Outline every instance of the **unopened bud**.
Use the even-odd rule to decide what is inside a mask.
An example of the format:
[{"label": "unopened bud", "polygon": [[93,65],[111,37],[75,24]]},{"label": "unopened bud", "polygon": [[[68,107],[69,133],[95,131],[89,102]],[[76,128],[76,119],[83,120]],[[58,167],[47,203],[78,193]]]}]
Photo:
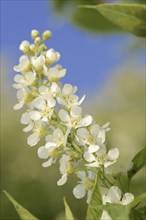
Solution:
[{"label": "unopened bud", "polygon": [[39,31],[37,30],[32,30],[31,32],[31,36],[33,40],[40,35]]},{"label": "unopened bud", "polygon": [[24,53],[28,53],[30,45],[31,44],[27,41],[22,41],[22,42],[19,47],[20,50]]},{"label": "unopened bud", "polygon": [[74,168],[72,164],[70,163],[67,168],[67,174],[72,174],[74,172]]},{"label": "unopened bud", "polygon": [[42,38],[39,37],[35,38],[34,42],[36,45],[40,45],[41,43],[41,39]]},{"label": "unopened bud", "polygon": [[44,31],[44,33],[42,34],[42,38],[43,40],[47,40],[52,37],[52,32],[48,30]]},{"label": "unopened bud", "polygon": [[35,52],[36,48],[37,47],[33,44],[30,45],[30,50],[33,52]]},{"label": "unopened bud", "polygon": [[41,44],[39,47],[39,52],[45,51],[47,48],[47,46],[45,44]]}]

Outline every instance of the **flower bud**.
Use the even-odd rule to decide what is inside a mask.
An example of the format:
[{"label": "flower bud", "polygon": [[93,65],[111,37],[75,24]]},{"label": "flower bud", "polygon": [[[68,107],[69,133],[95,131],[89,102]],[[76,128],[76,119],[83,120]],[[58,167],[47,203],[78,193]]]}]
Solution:
[{"label": "flower bud", "polygon": [[43,40],[47,40],[52,37],[52,32],[48,30],[44,31],[44,33],[42,34],[42,38]]},{"label": "flower bud", "polygon": [[74,172],[74,168],[72,164],[70,163],[67,168],[67,174],[72,174]]},{"label": "flower bud", "polygon": [[30,44],[29,42],[25,40],[24,42],[23,40],[19,47],[20,50],[24,53],[28,53]]},{"label": "flower bud", "polygon": [[34,53],[36,49],[36,46],[33,44],[31,44],[29,48],[30,48],[31,52],[33,52]]},{"label": "flower bud", "polygon": [[55,50],[51,48],[52,49],[50,49],[46,52],[46,56],[48,60],[48,62],[52,64],[52,63],[57,62],[60,58],[60,53],[55,51]]},{"label": "flower bud", "polygon": [[47,46],[45,44],[41,44],[39,47],[39,52],[45,51],[47,48]]},{"label": "flower bud", "polygon": [[36,45],[40,45],[41,43],[41,39],[42,38],[39,37],[35,38],[34,42]]},{"label": "flower bud", "polygon": [[39,31],[37,30],[32,30],[31,32],[31,36],[33,40],[40,35]]},{"label": "flower bud", "polygon": [[50,156],[54,158],[58,156],[59,153],[57,149],[54,149],[50,154]]}]

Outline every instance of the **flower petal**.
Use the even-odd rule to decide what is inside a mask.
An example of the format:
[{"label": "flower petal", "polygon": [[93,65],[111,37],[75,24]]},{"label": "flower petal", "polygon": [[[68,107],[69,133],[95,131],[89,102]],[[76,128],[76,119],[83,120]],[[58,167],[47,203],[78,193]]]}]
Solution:
[{"label": "flower petal", "polygon": [[38,134],[34,133],[35,134],[31,134],[27,139],[27,141],[28,145],[33,146],[35,146],[38,142],[40,139],[38,136]]},{"label": "flower petal", "polygon": [[30,120],[29,114],[30,113],[26,112],[22,114],[21,121],[22,124],[29,124]]},{"label": "flower petal", "polygon": [[22,108],[24,104],[24,102],[19,102],[21,103],[17,103],[17,104],[13,106],[14,110],[18,110]]},{"label": "flower petal", "polygon": [[80,122],[78,126],[79,127],[84,127],[89,126],[92,122],[92,116],[88,115],[84,117]]},{"label": "flower petal", "polygon": [[91,162],[95,161],[95,157],[92,153],[86,152],[85,152],[83,156],[84,157],[86,161]]},{"label": "flower petal", "polygon": [[86,177],[86,173],[83,171],[78,171],[76,174],[78,175],[76,176],[82,180],[84,180]]},{"label": "flower petal", "polygon": [[122,203],[123,205],[127,205],[133,201],[134,199],[134,195],[130,193],[125,193],[122,199]]},{"label": "flower petal", "polygon": [[94,153],[98,151],[99,150],[99,146],[97,145],[90,145],[88,149],[89,154],[90,153]]},{"label": "flower petal", "polygon": [[68,113],[66,113],[68,112],[62,109],[59,111],[59,116],[62,121],[65,122],[69,122],[70,121],[70,117]]},{"label": "flower petal", "polygon": [[78,184],[73,190],[73,192],[74,196],[78,199],[80,199],[84,197],[86,193],[86,190],[83,184]]},{"label": "flower petal", "polygon": [[39,111],[32,111],[28,113],[30,114],[29,115],[32,120],[36,121],[40,120],[41,116],[41,115]]},{"label": "flower petal", "polygon": [[108,194],[111,201],[111,203],[119,203],[121,199],[122,194],[120,189],[116,186],[112,186],[109,190]]},{"label": "flower petal", "polygon": [[42,159],[47,159],[49,157],[49,153],[47,148],[44,146],[42,146],[38,148],[38,157]]},{"label": "flower petal", "polygon": [[72,107],[70,113],[72,117],[76,116],[80,116],[82,112],[82,108],[79,106],[76,105]]},{"label": "flower petal", "polygon": [[89,164],[85,164],[85,166],[90,167],[99,167],[99,163],[97,161]]},{"label": "flower petal", "polygon": [[43,167],[45,168],[51,166],[53,163],[53,158],[50,158],[50,159],[42,164]]},{"label": "flower petal", "polygon": [[111,161],[114,161],[118,159],[119,155],[119,149],[118,148],[114,148],[110,150],[109,151],[107,155],[107,159]]},{"label": "flower petal", "polygon": [[58,180],[57,185],[59,186],[64,185],[67,181],[67,174],[65,174]]}]

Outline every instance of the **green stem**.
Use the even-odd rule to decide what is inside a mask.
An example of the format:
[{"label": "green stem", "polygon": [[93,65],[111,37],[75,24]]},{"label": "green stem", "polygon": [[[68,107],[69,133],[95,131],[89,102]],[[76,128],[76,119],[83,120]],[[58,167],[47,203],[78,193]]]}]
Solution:
[{"label": "green stem", "polygon": [[124,194],[125,192],[125,188],[124,190],[123,184],[121,180],[121,177],[119,177],[119,181],[121,188],[123,192]]},{"label": "green stem", "polygon": [[130,192],[131,179],[128,178],[127,189],[128,192]]},{"label": "green stem", "polygon": [[82,153],[82,151],[80,147],[76,144],[74,140],[71,141],[72,145],[77,152]]},{"label": "green stem", "polygon": [[110,188],[105,181],[104,177],[102,172],[99,172],[99,177],[105,187],[109,189]]}]

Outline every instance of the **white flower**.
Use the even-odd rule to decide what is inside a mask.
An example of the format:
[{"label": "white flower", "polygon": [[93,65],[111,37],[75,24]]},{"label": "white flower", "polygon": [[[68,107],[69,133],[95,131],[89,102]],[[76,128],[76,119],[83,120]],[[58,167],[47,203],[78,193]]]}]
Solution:
[{"label": "white flower", "polygon": [[35,122],[35,123],[33,127],[33,135],[32,133],[29,137],[28,135],[27,142],[27,144],[30,146],[34,146],[39,142],[42,137],[44,137],[44,136],[46,132],[44,125],[39,121]]},{"label": "white flower", "polygon": [[79,98],[78,96],[74,94],[77,90],[77,88],[75,85],[74,87],[70,84],[65,84],[62,89],[58,97],[57,98],[58,103],[68,108],[69,109],[75,105],[81,105],[81,104],[83,101],[85,97],[84,95],[80,101],[79,102]]},{"label": "white flower", "polygon": [[58,154],[58,152],[54,150],[57,148],[57,144],[55,143],[47,142],[45,146],[42,146],[38,148],[38,154],[39,158],[43,159],[47,159],[49,156],[49,159],[41,165],[44,167],[48,167],[52,165],[54,162],[55,164]]},{"label": "white flower", "polygon": [[67,139],[66,134],[64,134],[62,130],[58,128],[56,128],[53,132],[53,134],[50,134],[46,136],[46,139],[47,143],[51,143],[56,144],[57,147],[61,147],[59,146],[65,147],[66,145]]},{"label": "white flower", "polygon": [[70,157],[71,156],[67,155],[64,154],[60,160],[60,172],[62,175],[62,177],[58,180],[57,185],[62,186],[60,185],[64,185],[67,181],[67,177],[68,175],[67,170],[70,163]]},{"label": "white flower", "polygon": [[52,49],[49,49],[46,53],[46,58],[48,59],[49,63],[52,63],[50,64],[57,62],[60,58],[60,53],[55,51],[55,50],[51,48]]},{"label": "white flower", "polygon": [[73,106],[70,111],[70,115],[66,110],[62,109],[59,112],[59,116],[61,120],[67,127],[71,129],[72,127],[76,129],[76,128],[89,126],[92,122],[92,116],[88,115],[87,115],[82,118],[82,108],[78,106]]},{"label": "white flower", "polygon": [[36,78],[36,72],[34,71],[30,71],[26,73],[19,75],[21,74],[16,74],[14,78],[14,81],[18,84],[13,84],[13,87],[17,89],[21,89],[25,86],[30,86],[35,82]]},{"label": "white flower", "polygon": [[[134,195],[130,193],[125,193],[123,196],[121,190],[116,186],[112,186],[108,191],[108,193],[103,195],[102,198],[103,205],[106,205],[108,203],[114,204],[127,205],[131,203],[134,199]],[[111,220],[111,218],[107,211],[104,210],[103,212],[100,220],[106,220],[104,219]]]},{"label": "white flower", "polygon": [[26,89],[21,89],[23,90],[18,90],[17,93],[18,104],[17,102],[16,106],[15,104],[13,108],[16,110],[18,110],[22,108],[25,102],[27,95],[26,91],[24,90]]},{"label": "white flower", "polygon": [[106,205],[106,203],[116,204],[127,205],[133,201],[134,199],[134,198],[133,194],[129,193],[125,193],[123,196],[121,190],[116,186],[112,186],[108,191],[107,195],[103,194],[105,195],[102,196],[103,204]]},{"label": "white flower", "polygon": [[89,164],[86,164],[86,166],[91,167],[98,167],[102,165],[106,168],[107,167],[115,163],[117,160],[119,156],[119,152],[118,148],[114,148],[110,150],[109,151],[106,155],[106,147],[104,146],[100,147],[98,151],[97,147],[95,150],[97,149],[97,151],[94,151],[94,145],[93,147],[89,147],[87,151],[85,152],[83,156],[84,156],[85,160],[89,162]]},{"label": "white flower", "polygon": [[38,56],[40,57],[33,57],[31,58],[31,62],[35,70],[40,71],[38,70],[42,70],[45,63],[45,57],[42,55]]},{"label": "white flower", "polygon": [[22,42],[19,47],[19,48],[22,52],[27,53],[29,51],[30,43],[29,42],[25,40],[26,41],[22,41]]},{"label": "white flower", "polygon": [[48,68],[44,66],[44,73],[48,78],[50,82],[57,82],[60,78],[64,77],[66,73],[66,69],[63,69],[61,65],[57,65],[53,67],[48,69]]},{"label": "white flower", "polygon": [[50,96],[49,94],[45,94],[45,95],[42,96],[42,95],[39,96],[33,100],[33,103],[34,107],[38,109],[39,110],[38,113],[40,116],[40,118],[42,118],[41,120],[45,122],[48,122],[48,118],[49,120],[52,116],[56,103],[55,99]]},{"label": "white flower", "polygon": [[29,125],[23,129],[24,132],[28,132],[32,130],[34,125],[33,120],[32,122],[31,114],[29,112],[25,112],[24,114],[23,112],[21,119],[21,123],[25,125]]},{"label": "white flower", "polygon": [[50,87],[44,86],[45,85],[40,86],[38,90],[41,95],[44,96],[47,94],[51,95],[50,96],[55,98],[58,94],[60,92],[60,88],[57,83],[53,82],[52,83]]},{"label": "white flower", "polygon": [[88,176],[86,176],[86,173],[84,171],[80,171],[76,173],[78,178],[80,179],[79,184],[73,189],[73,193],[76,198],[79,199],[83,198],[86,194],[86,190],[87,192],[87,203],[91,202],[90,201],[91,196],[94,183],[95,178],[95,174],[91,171],[88,171]]},{"label": "white flower", "polygon": [[76,138],[79,143],[84,146],[97,145],[102,145],[105,141],[105,133],[104,133],[102,128],[97,124],[94,124],[92,125],[88,128],[79,128],[77,131],[77,133]]},{"label": "white flower", "polygon": [[23,55],[22,55],[19,60],[19,62],[18,66],[14,66],[14,71],[19,72],[26,72],[30,71],[30,61],[28,57],[29,56]]}]

